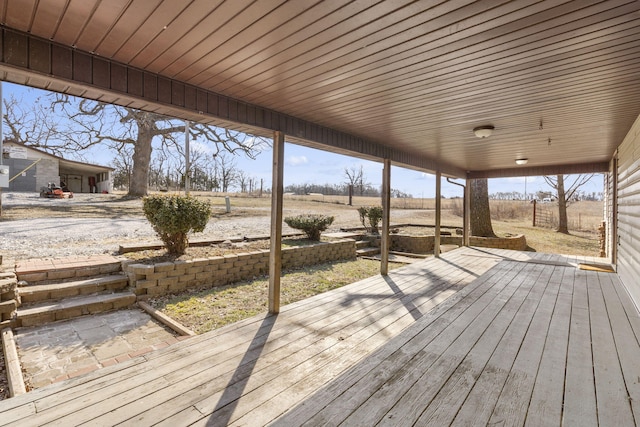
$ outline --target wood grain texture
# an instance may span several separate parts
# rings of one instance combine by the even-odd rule
[[[638,336],[640,317],[615,274],[576,269],[577,262],[599,259],[476,248],[463,248],[424,261],[286,306],[276,315],[259,315],[129,361],[0,402],[0,419],[11,425],[45,424],[64,425],[71,423],[149,425],[326,425],[351,424],[482,425],[495,423],[513,425],[635,425],[640,372]]]

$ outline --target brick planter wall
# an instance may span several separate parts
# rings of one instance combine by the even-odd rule
[[[486,247],[491,248],[506,249],[522,251],[526,250],[527,246],[526,237],[521,234],[513,237],[495,238],[490,238],[470,236],[470,246]]]
[[[434,247],[434,240],[435,236],[431,235],[419,236],[395,234],[390,234],[390,250],[400,252],[419,254],[426,254],[433,253]]]
[[[392,251],[420,254],[428,254],[433,253],[435,236],[430,235],[422,236],[412,236],[408,235],[392,234],[390,247]],[[470,246],[517,250],[522,251],[527,249],[526,237],[521,234],[513,237],[507,237],[489,238],[470,236]],[[462,243],[462,237],[458,236],[441,236],[441,244],[455,244],[460,246]]]
[[[268,250],[221,256],[204,259],[159,263],[154,265],[138,264],[131,264],[123,265],[123,270],[129,275],[129,282],[136,295],[160,296],[165,294],[181,292],[189,288],[208,285],[212,287],[219,286],[242,280],[248,279],[268,273],[269,255]],[[344,259],[356,259],[355,241],[350,239],[329,242],[324,242],[307,246],[282,248],[282,268],[293,268]]]

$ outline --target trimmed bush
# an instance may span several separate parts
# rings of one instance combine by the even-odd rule
[[[378,234],[379,232],[378,228],[379,224],[382,219],[383,212],[382,207],[376,206],[369,207],[361,207],[357,209],[362,224],[369,233],[374,234]]]
[[[146,217],[170,254],[183,255],[188,245],[188,232],[202,232],[206,226],[211,214],[211,208],[209,203],[185,196],[174,195],[172,196],[148,196],[143,199],[143,210]]]
[[[309,240],[320,241],[321,232],[327,229],[334,221],[334,217],[316,214],[308,214],[306,215],[300,215],[293,217],[287,217],[283,220],[289,227],[303,231],[307,236]]]

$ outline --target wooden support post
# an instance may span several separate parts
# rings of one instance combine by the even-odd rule
[[[441,225],[441,172],[436,170],[436,176],[435,203],[435,227],[434,250],[434,257],[440,257]]]
[[[382,183],[382,207],[383,211],[381,233],[381,264],[380,271],[381,275],[387,275],[388,273],[389,252],[390,246],[389,228],[390,220],[390,175],[391,163],[390,159],[385,159],[384,161]]]
[[[271,216],[270,241],[269,274],[269,281],[268,304],[269,313],[274,314],[279,313],[280,305],[280,285],[282,261],[281,253],[283,211],[283,189],[284,147],[284,133],[280,131],[275,131],[273,141],[272,189]]]
[[[463,201],[464,205],[463,210],[463,246],[469,247],[470,243],[470,238],[469,240],[470,232],[470,207],[471,195],[470,191],[471,187],[471,180],[467,178],[464,190],[464,194]]]

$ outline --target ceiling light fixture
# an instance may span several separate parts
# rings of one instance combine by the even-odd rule
[[[519,158],[515,160],[515,161],[517,165],[524,165],[528,163],[528,158]]]
[[[474,134],[479,138],[486,138],[490,136],[495,128],[491,125],[486,125],[484,126],[480,126],[473,129]]]

